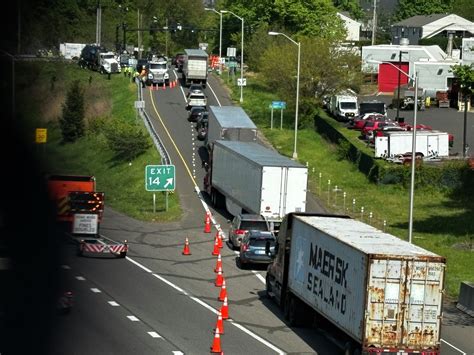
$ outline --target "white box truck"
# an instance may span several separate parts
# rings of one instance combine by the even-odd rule
[[[211,151],[213,143],[218,140],[229,140],[253,142],[257,141],[257,127],[243,109],[238,106],[209,106],[208,126],[208,130],[205,144]]]
[[[208,172],[204,180],[204,186],[215,206],[220,207],[225,205],[228,211],[235,216],[241,213],[246,213],[260,215],[269,220],[280,220],[288,213],[296,211],[304,212],[306,204],[307,178],[308,178],[307,168],[299,163],[281,155],[275,151],[268,149],[257,143],[253,142],[227,141],[218,140],[214,144],[210,160]]]
[[[330,101],[329,110],[332,115],[339,121],[348,121],[354,118],[359,115],[358,105],[358,101],[356,93],[351,90],[346,90],[335,95],[331,96]]]
[[[399,155],[412,152],[413,132],[411,131],[396,131],[383,133],[385,136],[375,137],[375,158],[393,158]],[[426,131],[416,130],[416,153],[421,154],[425,157],[449,157],[449,134],[445,132],[435,131]]]
[[[204,50],[198,49],[185,49],[185,53],[182,71],[182,80],[185,86],[188,86],[192,83],[202,84],[204,88],[207,82],[208,68],[208,54]]]
[[[267,270],[266,283],[267,294],[283,308],[285,316],[292,325],[316,324],[327,331],[334,334],[333,338],[338,340],[339,346],[345,349],[345,354],[413,353],[440,354],[440,333],[445,264],[444,258],[347,216],[293,213],[284,218],[277,239],[275,259]],[[266,252],[271,253],[268,246]]]

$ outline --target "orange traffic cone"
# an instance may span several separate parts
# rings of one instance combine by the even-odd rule
[[[222,269],[219,269],[215,280],[215,286],[217,287],[221,287],[223,283],[223,278],[224,280],[222,273]]]
[[[163,83],[162,90],[166,90],[166,85],[167,84]]]
[[[216,264],[214,271],[217,273],[220,267],[221,270],[222,268],[222,260],[220,252],[219,252]]]
[[[213,353],[222,353],[220,341],[220,329],[218,328],[216,328],[213,342],[212,347],[211,345],[210,352]]]
[[[224,326],[222,316],[219,310],[218,313],[218,317],[217,319],[215,331],[219,331],[219,334],[224,334]]]
[[[218,231],[216,234],[216,238],[218,242],[218,246],[219,248],[223,248],[223,243],[221,235],[222,234]]]
[[[214,256],[218,256],[220,254],[219,245],[218,247],[218,242],[216,239],[214,242],[214,248],[212,252],[213,257]]]
[[[223,319],[228,319],[229,317],[228,310],[227,295],[224,299],[223,305],[221,307],[220,312],[222,316]]]
[[[211,233],[211,219],[209,213],[207,213],[205,219],[205,224],[204,233]]]
[[[182,253],[182,255],[191,255],[190,249],[189,246],[189,242],[188,238],[185,239],[185,243]]]
[[[221,290],[218,299],[220,301],[224,301],[227,297],[226,284],[225,279],[223,279]]]

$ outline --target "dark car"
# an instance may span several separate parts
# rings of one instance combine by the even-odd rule
[[[191,122],[197,122],[199,117],[200,116],[207,112],[206,108],[203,106],[194,106],[196,107],[191,107],[191,108],[188,115],[188,121]]]
[[[196,126],[197,135],[197,139],[201,141],[205,140],[207,136],[208,126],[208,112],[206,111],[199,115],[197,119]]]
[[[276,239],[270,231],[250,230],[245,233],[240,246],[240,253],[236,263],[242,268],[249,264],[268,264],[272,262],[275,250]]]
[[[248,230],[254,230],[269,231],[269,225],[265,219],[262,216],[253,214],[240,214],[235,216],[232,222],[229,232],[229,241],[233,248],[239,248],[241,244],[242,239]]]

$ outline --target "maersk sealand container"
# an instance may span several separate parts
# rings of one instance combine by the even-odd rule
[[[268,269],[266,282],[267,294],[278,302],[291,324],[296,325],[314,320],[322,326],[329,323],[338,334],[335,338],[342,340],[347,354],[376,353],[411,353],[440,354],[440,330],[442,314],[442,301],[444,282],[445,258],[379,230],[365,223],[343,216],[294,213],[285,217],[280,227],[275,259]]]

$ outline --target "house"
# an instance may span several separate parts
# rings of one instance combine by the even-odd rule
[[[474,36],[474,23],[457,15],[451,14],[433,14],[431,15],[417,15],[394,24],[391,27],[391,36],[393,44],[400,44],[402,38],[408,39],[409,44],[418,44],[420,39],[431,38],[440,35],[447,37],[447,33],[454,33],[455,37],[470,37]]]
[[[359,41],[360,37],[360,29],[362,24],[350,18],[348,13],[346,12],[338,12],[337,14],[343,21],[347,32],[346,41],[350,41],[351,42],[355,41]]]
[[[460,62],[450,57],[437,45],[430,46],[412,45],[375,45],[362,47],[362,72],[370,74],[377,74],[378,92],[392,92],[399,84],[402,85],[410,81],[407,75],[400,74],[399,68],[411,77],[418,76],[418,81],[419,87],[424,89],[426,96],[435,97],[436,91],[443,91],[448,90],[451,86],[454,75],[451,70],[451,66]]]

